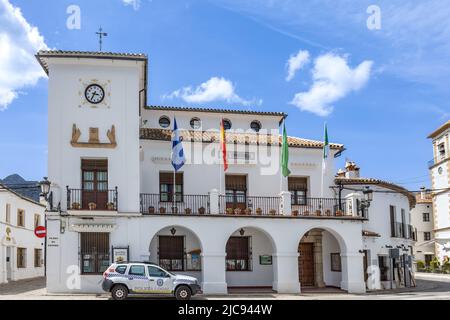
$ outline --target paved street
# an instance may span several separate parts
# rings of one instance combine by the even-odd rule
[[[209,299],[216,300],[240,300],[244,299],[267,300],[369,300],[393,300],[397,299],[402,300],[450,300],[450,275],[421,274],[416,276],[417,288],[400,289],[392,291],[372,292],[362,295],[347,294],[336,289],[314,290],[309,290],[298,295],[294,295],[267,293],[236,293],[225,296],[210,296],[206,297],[200,296],[194,298],[197,300]],[[103,300],[110,299],[109,295],[105,294],[97,295],[94,294],[90,295],[83,294],[77,295],[62,295],[46,294],[45,281],[42,277],[37,279],[27,280],[17,282],[4,285],[0,285],[0,300],[11,300],[15,299],[22,300]],[[148,297],[135,299],[150,299]],[[169,299],[167,298],[157,298],[160,299]]]

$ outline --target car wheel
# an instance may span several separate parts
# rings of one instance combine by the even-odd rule
[[[177,300],[190,300],[191,296],[191,291],[189,287],[184,285],[178,286],[175,292],[175,296]]]
[[[128,290],[126,286],[122,285],[118,285],[114,286],[111,292],[113,300],[124,300],[127,298],[128,294]]]

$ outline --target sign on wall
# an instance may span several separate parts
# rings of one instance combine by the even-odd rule
[[[259,257],[260,261],[260,265],[272,265],[272,256],[270,255],[262,255],[260,256]]]
[[[114,263],[118,263],[125,262],[129,261],[129,246],[127,247],[112,247],[112,262]]]

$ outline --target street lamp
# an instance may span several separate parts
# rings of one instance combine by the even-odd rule
[[[48,179],[48,177],[44,177],[44,178],[45,179],[40,182],[39,183],[41,189],[41,193],[43,197],[47,200],[48,198],[48,194],[50,193],[50,189],[51,183]]]
[[[363,190],[364,198],[364,199],[359,201],[359,206],[358,210],[362,213],[363,217],[364,217],[368,218],[365,216],[368,208],[369,208],[371,203],[373,200],[373,190],[372,190],[368,187],[367,187]]]
[[[371,206],[370,205],[370,203],[373,199],[373,189],[372,191],[369,187],[365,187],[367,188],[363,191],[363,193],[365,197],[366,202],[367,200],[368,205],[367,207]]]

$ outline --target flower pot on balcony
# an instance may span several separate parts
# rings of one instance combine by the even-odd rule
[[[161,214],[165,214],[166,213],[166,209],[164,207],[160,207],[159,209],[159,213]]]
[[[273,209],[272,209],[269,211],[270,215],[274,215],[273,216],[277,215],[277,211]]]
[[[200,215],[204,215],[206,213],[206,209],[204,207],[200,207],[198,210],[198,212]]]
[[[107,204],[107,210],[111,211],[114,210],[114,203],[110,202],[108,203]]]
[[[234,208],[234,214],[237,215],[241,215],[242,210],[240,208],[236,208],[235,210]]]
[[[252,210],[250,208],[246,208],[244,212],[246,216],[247,215],[251,215],[252,214]]]
[[[292,212],[292,216],[299,216],[299,210],[293,210]]]
[[[321,216],[322,213],[321,210],[316,210],[315,213],[316,216]]]
[[[261,208],[257,208],[256,210],[256,214],[259,216],[263,215],[262,214],[262,209]]]
[[[155,214],[155,208],[153,206],[149,206],[148,210],[149,214]]]
[[[233,215],[234,214],[234,210],[231,208],[227,208],[226,210],[226,214],[229,215]]]
[[[336,216],[343,216],[343,212],[341,210],[337,210],[336,212]]]
[[[186,209],[184,210],[186,215],[190,215],[192,213],[192,209],[188,208],[184,208]]]
[[[332,214],[331,215],[331,210],[326,210],[325,215],[327,216],[331,216]]]
[[[90,210],[95,210],[97,207],[98,206],[94,203],[92,202],[88,204],[89,211]]]
[[[75,210],[80,210],[81,206],[80,203],[76,202],[72,203],[72,209]]]
[[[304,213],[304,216],[309,216],[310,213],[307,209]]]

